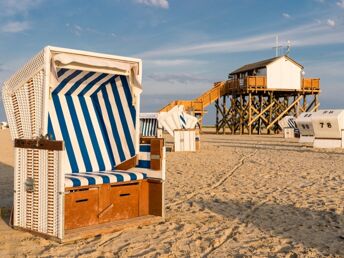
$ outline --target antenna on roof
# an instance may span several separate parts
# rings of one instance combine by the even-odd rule
[[[291,41],[289,40],[288,39],[287,44],[285,55],[287,55],[288,56],[291,50]]]
[[[283,46],[279,45],[279,37],[280,36],[276,35],[276,46],[272,48],[275,49],[275,55],[277,58],[280,54],[280,50],[282,47]]]

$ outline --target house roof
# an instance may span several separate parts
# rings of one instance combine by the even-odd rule
[[[287,59],[295,64],[300,67],[303,68],[303,66],[291,58],[285,55],[284,56],[280,56],[264,60],[249,64],[247,64],[237,69],[229,74],[230,75],[232,75],[249,71],[256,69],[264,68],[268,65],[279,59],[283,57],[287,58]]]

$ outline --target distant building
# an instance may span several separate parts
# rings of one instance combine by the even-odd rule
[[[299,90],[302,88],[303,72],[303,66],[291,58],[287,56],[280,56],[277,57],[245,65],[230,73],[229,75],[229,79],[239,80],[240,87],[246,86],[248,81],[253,82],[257,82],[268,89],[274,89]]]

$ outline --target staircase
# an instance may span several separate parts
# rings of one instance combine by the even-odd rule
[[[159,111],[160,112],[166,112],[170,110],[174,107],[178,105],[182,105],[184,106],[184,110],[188,112],[198,116],[202,116],[205,111],[204,109],[218,99],[224,95],[228,93],[229,85],[228,81],[222,81],[224,82],[220,82],[214,83],[214,87],[205,92],[201,95],[193,100],[179,100],[173,101],[171,102]]]

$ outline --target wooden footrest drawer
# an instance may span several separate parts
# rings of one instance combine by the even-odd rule
[[[65,230],[74,229],[99,224],[122,220],[125,220],[141,216],[153,215],[162,216],[162,186],[161,182],[149,181],[144,180],[118,184],[105,184],[92,187],[88,187],[68,188],[65,197]]]
[[[92,188],[86,188],[75,190],[70,192],[65,195],[65,229],[70,229],[88,226],[98,223],[98,216],[99,194],[99,190],[96,186]]]
[[[120,185],[121,186],[115,185],[111,185],[110,192],[110,196],[111,202],[113,206],[111,214],[112,220],[116,220],[125,219],[131,218],[139,216],[139,190],[140,184],[138,183],[134,183],[136,184]]]

